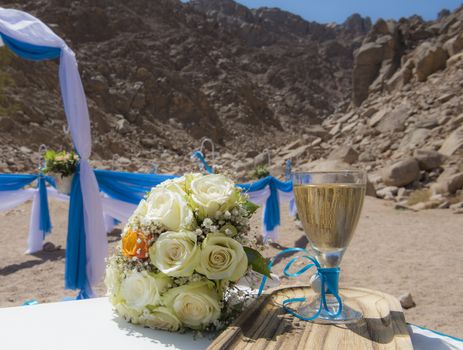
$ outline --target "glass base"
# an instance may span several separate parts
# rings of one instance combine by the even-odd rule
[[[358,322],[358,321],[363,319],[363,315],[362,312],[353,309],[348,306],[343,302],[342,307],[342,311],[339,316],[334,317],[331,315],[323,308],[322,309],[319,316],[311,322],[325,324],[346,324]],[[304,303],[299,307],[295,311],[300,315],[304,317],[308,318],[312,316],[318,311],[320,304],[320,298],[319,296],[312,301],[308,303]],[[338,304],[335,298],[331,295],[327,295],[326,298],[328,308],[332,314],[336,314],[338,310]]]

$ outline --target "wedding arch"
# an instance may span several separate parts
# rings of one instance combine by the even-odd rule
[[[107,242],[104,226],[102,206],[95,174],[88,161],[91,151],[91,135],[89,115],[86,98],[80,77],[74,52],[67,46],[65,42],[40,20],[27,13],[17,10],[0,8],[0,36],[4,44],[12,51],[20,57],[29,60],[37,61],[59,59],[59,78],[63,104],[67,121],[74,147],[80,157],[78,169],[73,181],[70,197],[69,218],[66,252],[65,287],[71,289],[80,289],[82,294],[90,296],[94,293],[90,287],[100,280],[104,273],[107,250]]]
[[[89,157],[91,153],[91,138],[89,114],[85,95],[79,73],[75,55],[65,42],[40,20],[22,11],[0,8],[0,38],[7,47],[21,58],[37,61],[59,59],[59,77],[64,110],[74,147],[80,157],[78,168],[73,180],[70,197],[59,194],[54,188],[45,186],[47,182],[53,186],[53,179],[42,174],[0,174],[0,211],[12,208],[28,200],[33,199],[29,237],[29,252],[40,251],[44,235],[51,231],[51,224],[48,207],[48,195],[61,200],[70,200],[66,248],[65,271],[65,289],[80,289],[79,298],[85,298],[93,296],[92,286],[101,280],[104,274],[107,245],[108,220],[126,221],[149,189],[168,179],[176,177],[176,175],[131,173],[105,170],[93,170],[89,163]],[[293,201],[291,181],[284,182],[269,176],[253,183],[237,185],[249,194],[250,200],[263,207],[263,232],[264,240],[277,240],[277,230],[280,223],[280,201]],[[213,170],[206,161],[201,151],[193,154],[202,162],[206,171],[212,174]],[[37,189],[20,189],[37,180]]]

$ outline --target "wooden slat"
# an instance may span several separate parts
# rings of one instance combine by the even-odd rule
[[[302,297],[315,297],[314,292],[307,286],[295,286],[272,290],[255,301],[234,323],[218,336],[208,349],[215,350],[235,349],[240,350],[260,350],[281,349],[285,350],[332,349],[378,350],[401,349],[413,349],[399,301],[390,295],[381,292],[359,288],[340,289],[340,293],[349,306],[362,311],[364,315],[364,319],[354,324],[346,325],[325,325],[302,321],[286,313],[281,306],[282,301],[289,298]]]

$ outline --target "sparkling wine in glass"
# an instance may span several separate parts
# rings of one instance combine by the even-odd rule
[[[364,201],[366,186],[366,174],[362,171],[335,171],[331,172],[304,172],[292,174],[293,188],[298,214],[310,244],[316,253],[316,257],[321,266],[329,268],[338,267],[344,253],[352,238],[358,222]],[[326,323],[349,323],[354,322],[362,318],[361,312],[354,310],[343,304],[341,313],[335,317],[333,315],[337,313],[339,305],[333,295],[327,293],[326,300],[329,312],[323,309],[315,322]],[[311,317],[320,307],[320,296],[317,299],[299,308],[296,312],[305,317]]]

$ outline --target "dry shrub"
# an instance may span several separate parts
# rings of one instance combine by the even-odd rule
[[[418,203],[425,202],[429,201],[432,194],[431,193],[430,189],[419,189],[414,191],[410,194],[410,195],[407,201],[408,206],[409,205],[413,205]]]

